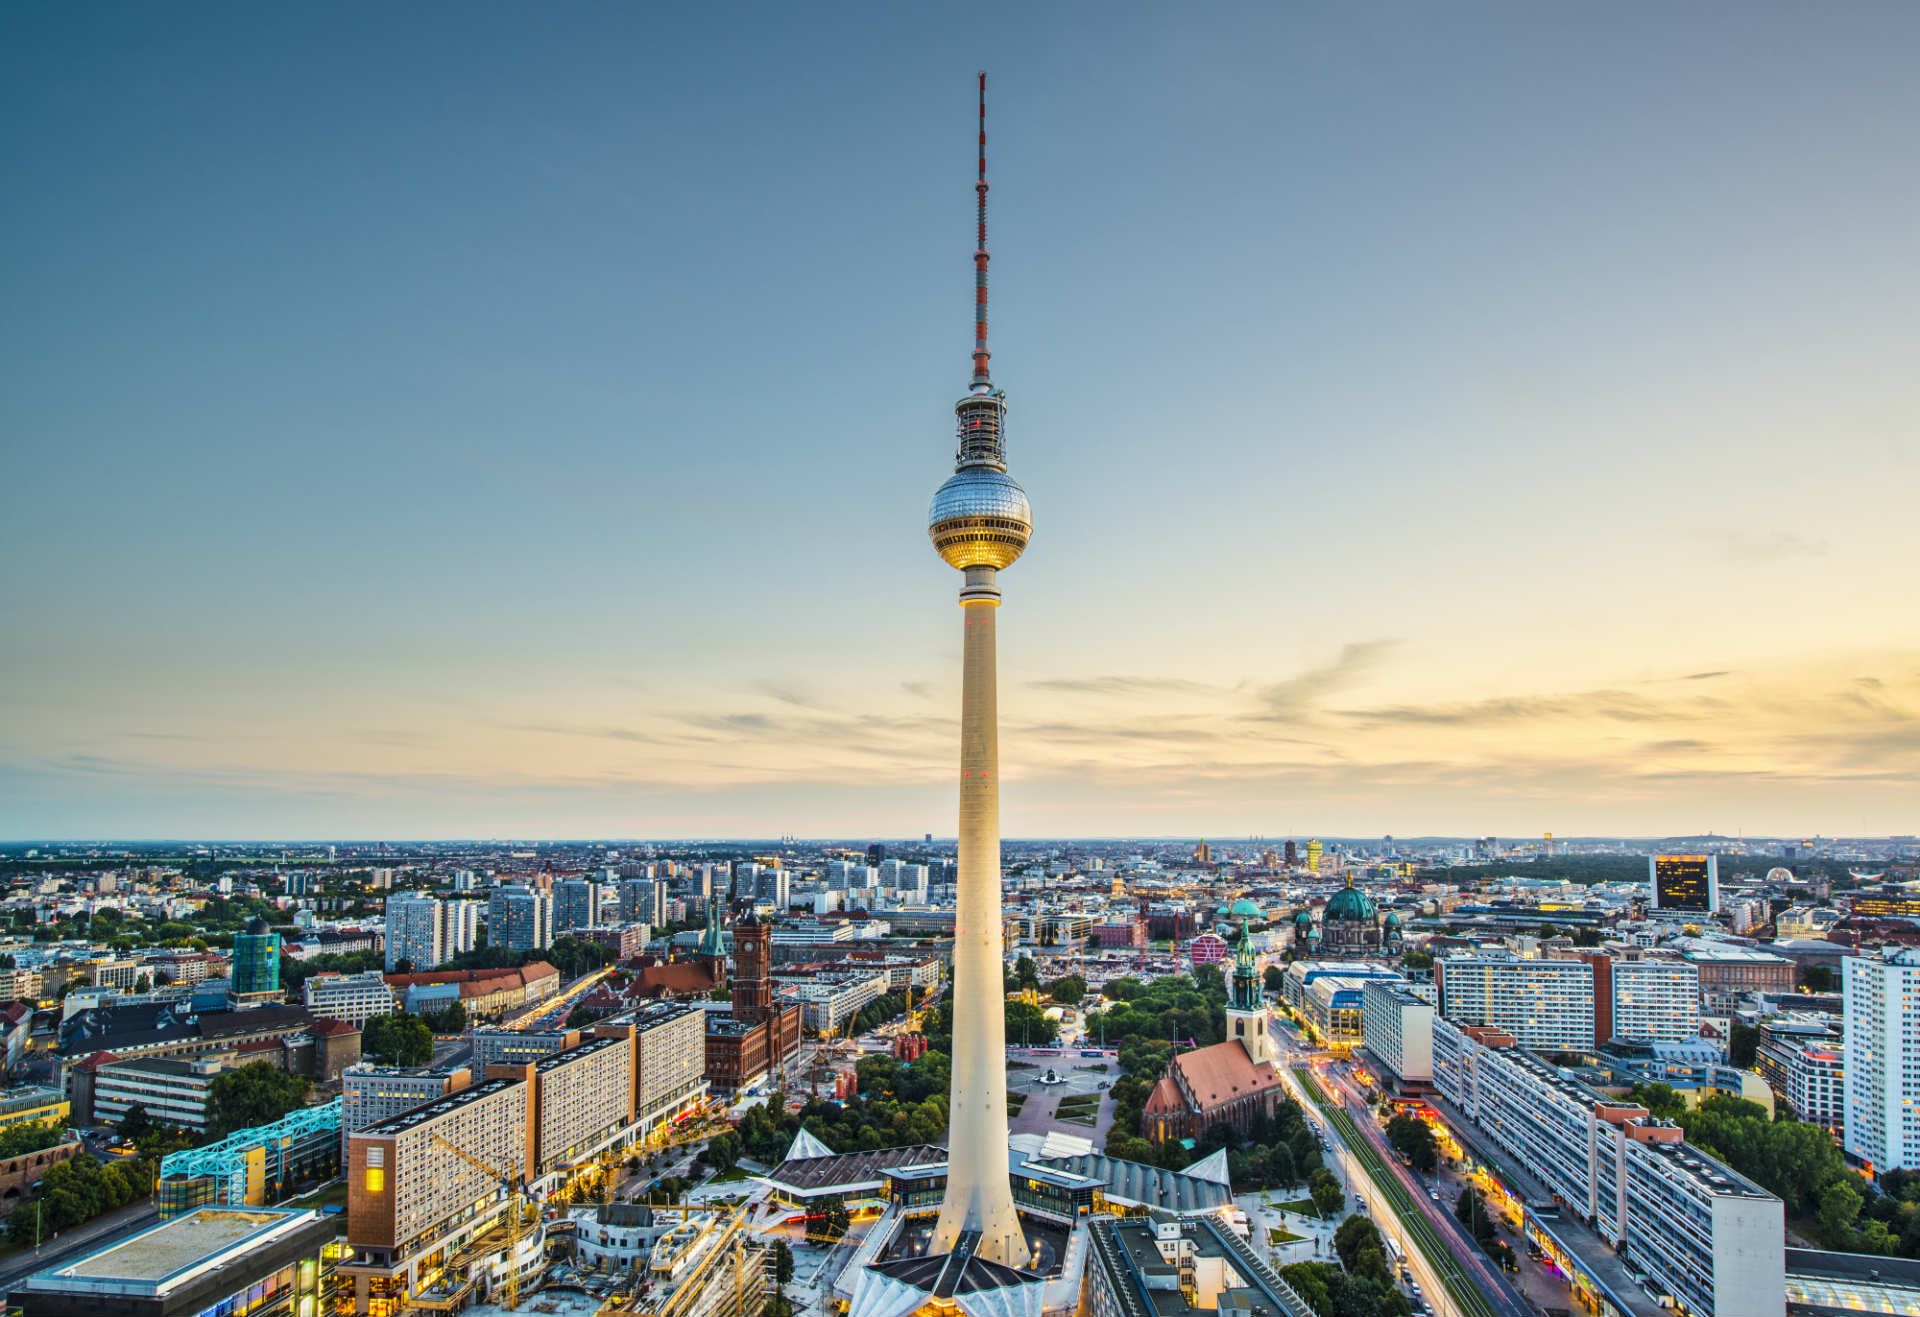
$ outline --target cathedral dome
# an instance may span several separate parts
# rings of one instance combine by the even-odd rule
[[[1328,922],[1373,923],[1377,917],[1377,911],[1371,899],[1359,889],[1349,886],[1335,892],[1326,905],[1324,918]]]

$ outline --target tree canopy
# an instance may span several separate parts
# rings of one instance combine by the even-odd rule
[[[434,1032],[422,1018],[402,1013],[372,1016],[364,1024],[362,1034],[362,1052],[369,1058],[386,1064],[415,1066],[427,1064],[433,1058]]]
[[[207,1132],[211,1139],[218,1140],[238,1130],[270,1124],[303,1105],[310,1087],[310,1080],[289,1073],[267,1062],[254,1062],[216,1076],[209,1088],[207,1112]]]

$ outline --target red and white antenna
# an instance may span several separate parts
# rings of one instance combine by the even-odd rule
[[[987,310],[988,302],[987,200],[988,184],[986,173],[986,73],[979,72],[979,118],[977,196],[977,242],[975,256],[976,284],[975,339],[971,388],[977,392],[990,390]]]

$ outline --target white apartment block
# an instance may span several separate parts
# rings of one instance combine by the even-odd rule
[[[627,1037],[597,1037],[534,1063],[538,1110],[536,1167],[542,1174],[574,1165],[596,1152],[633,1120],[632,1043]]]
[[[1843,960],[1844,1067],[1843,1146],[1847,1153],[1879,1175],[1889,1170],[1920,1167],[1920,948],[1896,948],[1877,956],[1854,956]]]
[[[1509,953],[1484,953],[1449,957],[1435,962],[1435,974],[1440,993],[1440,1015],[1457,1024],[1497,1028],[1512,1035],[1524,1048],[1552,1052],[1589,1052],[1595,1043],[1595,985],[1592,965],[1580,960],[1523,960]]]
[[[342,1073],[342,1135],[364,1129],[469,1086],[473,1073],[465,1067],[442,1071],[424,1067],[393,1067],[362,1063],[347,1067]]]
[[[631,1024],[635,1031],[635,1117],[650,1125],[676,1114],[688,1101],[705,1093],[705,1011],[691,1002],[664,1002],[650,1005],[608,1023]]]
[[[1678,957],[1646,957],[1626,959],[1612,957],[1603,974],[1611,979],[1610,1007],[1611,1027],[1609,1038],[1653,1042],[1691,1042],[1699,1039],[1699,967]]]
[[[1510,1156],[1649,1277],[1651,1287],[1695,1317],[1783,1317],[1785,1273],[1784,1209],[1780,1199],[1686,1143],[1679,1127],[1653,1119],[1644,1107],[1604,1098],[1514,1045],[1511,1035],[1442,1020],[1434,1025],[1435,1088],[1481,1135]]]
[[[317,1016],[341,1020],[360,1028],[372,1016],[394,1013],[397,1009],[391,988],[380,971],[370,970],[354,974],[321,973],[308,978],[304,985],[304,1005]]]
[[[103,1066],[96,1072],[93,1106],[95,1123],[118,1125],[135,1105],[143,1108],[152,1121],[203,1132],[207,1123],[207,1109],[212,1081],[229,1068],[223,1061],[157,1058],[119,1062]]]
[[[1401,1083],[1426,1084],[1433,1079],[1433,1051],[1434,1005],[1411,992],[1404,984],[1375,980],[1366,982],[1362,992],[1364,1049]]]
[[[385,962],[388,972],[395,972],[404,961],[416,972],[433,970],[474,947],[480,924],[480,902],[468,900],[447,901],[416,893],[403,893],[386,901],[386,927]]]

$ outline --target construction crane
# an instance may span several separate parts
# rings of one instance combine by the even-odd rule
[[[506,1223],[506,1273],[502,1288],[502,1306],[509,1311],[517,1309],[519,1294],[519,1269],[517,1255],[519,1244],[525,1233],[526,1195],[521,1183],[517,1164],[511,1163],[503,1170],[478,1157],[438,1134],[433,1134],[431,1142],[446,1149],[477,1170],[499,1181],[502,1194],[508,1205]]]

